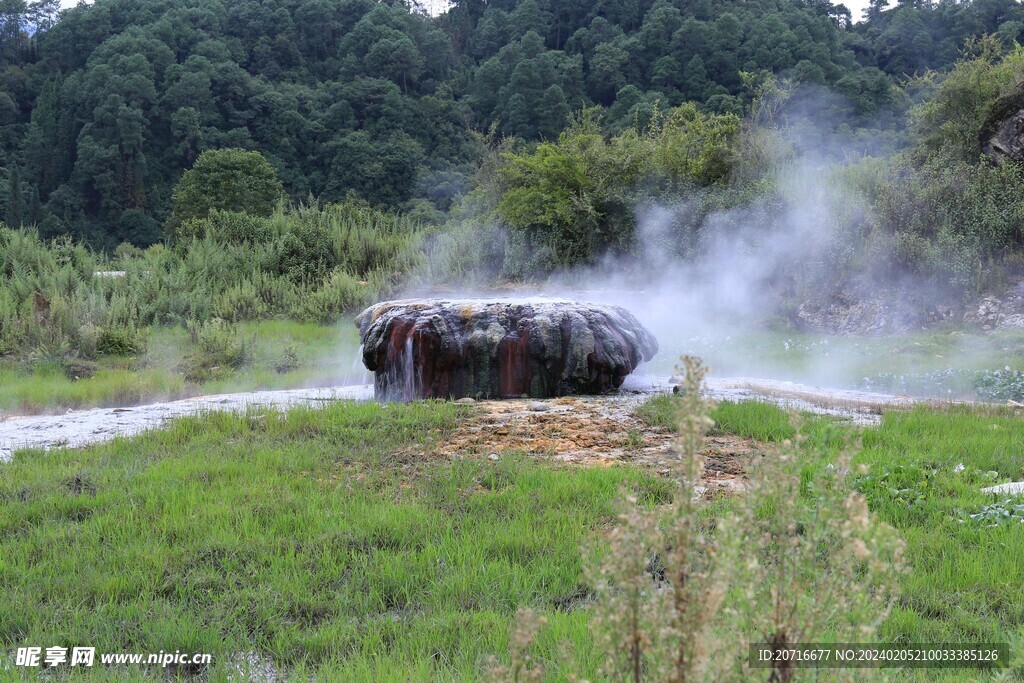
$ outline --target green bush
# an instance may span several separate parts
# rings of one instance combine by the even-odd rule
[[[77,333],[77,342],[76,349],[80,357],[88,360],[95,359],[98,355],[100,351],[101,338],[103,331],[98,327],[91,323],[86,323],[79,327]]]
[[[693,104],[686,104],[663,113],[655,111],[649,123],[608,138],[602,133],[595,110],[584,110],[555,143],[541,143],[534,151],[506,152],[495,179],[498,196],[497,215],[511,229],[504,271],[514,277],[527,277],[559,268],[592,263],[607,253],[628,253],[633,245],[637,209],[653,195],[662,199],[683,196],[698,188],[725,183],[732,172],[741,119],[732,114],[708,115],[700,112]]]
[[[336,322],[345,311],[364,306],[370,303],[372,298],[372,291],[367,282],[358,280],[351,275],[339,269],[332,272],[319,288],[303,298],[296,313],[300,319],[322,323]]]
[[[1024,205],[1019,200],[1024,194],[1024,171],[1013,165],[998,167],[982,162],[971,164],[938,156],[917,167],[904,157],[891,167],[886,185],[878,190],[874,200],[876,226],[892,237],[894,264],[897,268],[917,273],[937,282],[946,283],[963,290],[978,291],[992,284],[1004,256],[1024,249]]]
[[[179,242],[203,238],[209,236],[219,241],[233,244],[258,243],[272,239],[272,234],[267,221],[263,218],[240,212],[213,209],[206,218],[192,218],[184,222],[179,228],[176,235]]]
[[[252,342],[238,325],[216,318],[203,322],[188,321],[187,325],[190,340],[194,348],[187,356],[182,368],[186,378],[195,381],[203,381],[220,377],[235,369],[240,368],[252,362]]]
[[[1004,261],[1024,249],[1024,170],[1012,164],[997,167],[982,155],[981,143],[987,119],[1001,97],[1011,92],[1024,77],[1024,49],[1019,48],[1002,57],[997,41],[982,39],[967,46],[966,55],[947,76],[930,74],[913,85],[924,91],[923,101],[909,113],[916,144],[889,162],[868,161],[847,175],[852,187],[861,192],[872,210],[872,233],[889,247],[878,252],[895,274],[911,272],[939,285],[948,285],[963,292],[980,291],[1001,281]]]
[[[336,263],[329,234],[319,226],[304,224],[300,222],[291,230],[280,235],[275,241],[276,270],[280,276],[288,278],[297,283],[323,277]]]
[[[148,333],[146,329],[138,324],[139,314],[135,299],[128,292],[117,292],[110,298],[107,308],[106,323],[101,330],[97,346],[98,353],[116,355],[137,355],[144,352]]]
[[[101,354],[130,356],[131,355],[138,355],[144,352],[146,347],[144,329],[137,328],[134,322],[124,324],[115,324],[106,326],[101,329],[95,345],[96,351]],[[75,348],[82,350],[82,343],[77,343]]]
[[[252,281],[247,279],[231,286],[215,295],[211,309],[212,314],[216,317],[235,322],[239,321],[256,320],[267,317],[270,308],[260,295],[256,285]]]
[[[299,356],[297,348],[293,345],[289,345],[283,349],[281,357],[272,364],[275,371],[280,374],[284,374],[298,369],[302,366],[302,362]]]
[[[979,136],[996,100],[1014,89],[1024,78],[1024,48],[1018,47],[1004,56],[999,41],[991,36],[968,42],[963,57],[949,73],[942,77],[929,73],[918,86],[926,90],[927,97],[910,112],[910,123],[918,137],[912,154],[919,162],[940,157],[976,165],[981,154]]]
[[[490,282],[497,278],[502,271],[509,249],[508,236],[494,220],[459,219],[446,224],[445,229],[429,235],[424,239],[422,264],[414,271],[414,276],[425,283],[445,281],[463,281]]]
[[[234,211],[259,216],[269,215],[283,196],[283,189],[276,170],[259,152],[237,149],[205,150],[196,160],[192,168],[185,172],[173,192],[173,207],[169,225],[172,232],[176,236],[176,230],[190,219],[205,218],[214,210]]]

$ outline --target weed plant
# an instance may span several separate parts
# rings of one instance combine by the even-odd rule
[[[850,457],[825,449],[832,462],[810,461],[800,425],[770,425],[780,410],[729,408],[721,414],[744,430],[774,439],[778,443],[748,463],[746,489],[731,500],[717,500],[702,486],[704,436],[716,426],[709,413],[712,406],[701,397],[705,371],[696,359],[684,358],[686,378],[679,398],[667,398],[647,413],[664,417],[670,410],[677,430],[673,501],[663,506],[642,505],[634,496],[624,495],[618,522],[590,547],[584,572],[597,597],[591,615],[596,647],[602,655],[601,677],[612,680],[655,681],[753,680],[791,681],[797,672],[787,660],[768,670],[751,669],[746,644],[757,642],[776,652],[807,642],[870,642],[893,606],[905,567],[904,544],[894,529],[870,515],[865,497],[847,483]],[[541,666],[521,642],[542,632],[544,625],[524,613],[520,636],[503,673],[525,672],[536,677]],[[813,441],[822,443],[820,431]]]

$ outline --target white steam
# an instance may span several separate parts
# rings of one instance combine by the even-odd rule
[[[848,110],[829,93],[801,93],[799,103],[779,118],[788,122],[784,130],[773,131],[760,150],[774,150],[767,181],[773,189],[745,202],[708,195],[640,205],[636,210],[635,244],[630,256],[608,257],[598,265],[555,274],[538,287],[522,286],[519,292],[619,304],[634,313],[658,338],[661,350],[646,372],[661,375],[670,374],[682,353],[703,356],[716,376],[744,376],[809,382],[832,387],[850,387],[877,373],[963,364],[967,341],[943,343],[951,357],[904,347],[918,343],[911,338],[891,334],[920,328],[920,311],[944,301],[943,294],[907,275],[877,277],[879,261],[886,256],[864,232],[870,227],[870,203],[842,177],[849,167],[866,157],[885,155],[881,142],[832,133],[840,128],[834,112]],[[436,285],[415,294],[494,295],[494,290]],[[843,322],[843,335],[830,336],[815,325]]]

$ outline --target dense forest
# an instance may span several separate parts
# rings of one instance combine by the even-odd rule
[[[566,0],[458,0],[441,16],[431,17],[413,3],[346,0],[103,0],[62,11],[55,0],[0,2],[0,216],[9,226],[34,225],[45,238],[66,233],[104,250],[126,241],[142,247],[164,239],[174,185],[205,149],[238,148],[260,151],[278,171],[287,199],[329,202],[354,200],[436,221],[470,186],[489,148],[510,137],[528,143],[556,140],[574,112],[600,105],[604,130],[612,134],[649,123],[654,112],[694,101],[702,115],[743,115],[752,103],[751,77],[768,74],[791,83],[823,85],[842,96],[832,104],[831,119],[856,128],[899,130],[908,97],[899,86],[908,77],[951,68],[969,38],[989,33],[1009,48],[1024,31],[1024,7],[1015,0],[944,2],[874,0],[861,22],[826,0],[640,0],[588,2]]]

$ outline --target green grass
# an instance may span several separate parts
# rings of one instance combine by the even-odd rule
[[[730,434],[766,442],[779,442],[793,437],[796,431],[792,423],[791,415],[770,403],[758,401],[747,401],[741,402],[721,401],[710,414],[715,424],[708,433],[713,435]],[[637,416],[653,426],[675,429],[679,421],[679,402],[672,396],[663,395],[652,398],[636,410]],[[803,428],[804,436],[816,437],[815,444],[824,445],[836,430],[836,425],[829,421],[809,417]]]
[[[43,363],[27,367],[14,362],[0,362],[0,413],[60,412],[65,410],[101,406],[115,406],[198,395],[269,389],[285,389],[361,382],[365,371],[360,363],[353,368],[359,343],[358,332],[347,317],[335,326],[279,320],[241,324],[242,333],[252,340],[253,361],[244,367],[203,382],[186,381],[182,365],[190,348],[189,334],[182,327],[161,326],[151,331],[145,354],[139,358],[107,357],[98,360],[95,372],[91,377],[70,380],[58,363]],[[298,368],[281,368],[288,348],[298,357]]]
[[[115,363],[109,363],[98,368],[92,376],[86,379],[70,380],[58,364],[45,364],[27,371],[14,366],[0,366],[0,386],[4,387],[0,400],[0,412],[19,413],[32,413],[98,406],[127,405],[157,398],[180,398],[194,393],[181,376],[162,368],[140,368],[120,367]]]
[[[572,643],[580,676],[593,677],[598,665],[587,608],[590,592],[581,575],[580,544],[614,521],[614,501],[624,486],[650,505],[670,500],[672,484],[636,469],[564,467],[506,453],[499,459],[436,460],[407,454],[410,447],[445,438],[466,409],[447,403],[389,405],[342,402],[325,408],[209,415],[178,420],[158,431],[81,450],[19,451],[0,471],[0,654],[25,646],[89,645],[101,652],[209,651],[215,656],[208,680],[226,681],[234,656],[253,651],[296,680],[478,680],[484,656],[506,654],[516,608],[530,605],[549,619],[535,650],[555,681],[569,673],[558,660],[559,643]],[[881,628],[880,638],[893,642],[1009,642],[1024,628],[1024,523],[989,526],[968,516],[996,501],[978,489],[1002,481],[1024,479],[1024,427],[1018,414],[957,408],[887,413],[878,428],[855,429],[808,417],[805,468],[820,468],[833,461],[846,436],[859,439],[859,448],[849,481],[866,495],[873,512],[902,531],[913,571],[903,577],[900,601]],[[765,403],[723,403],[715,410],[716,430],[774,443],[792,436],[788,414]],[[95,667],[84,680],[150,680],[168,675],[155,668]],[[674,400],[657,397],[640,410],[646,420],[671,426]],[[972,672],[921,670],[895,674],[901,680],[973,680]],[[707,510],[710,516],[730,509],[724,498]]]
[[[671,489],[666,482],[630,469],[569,469],[532,464],[523,458],[445,462],[393,455],[409,445],[442,438],[460,416],[459,407],[444,402],[391,405],[340,403],[321,410],[212,415],[178,420],[159,431],[81,450],[21,451],[0,472],[0,653],[29,645],[89,645],[101,652],[201,651],[215,654],[210,680],[224,680],[232,654],[255,651],[298,679],[316,675],[322,680],[466,680],[476,678],[483,655],[505,653],[516,607],[529,604],[548,616],[551,626],[541,652],[553,658],[557,640],[573,641],[584,673],[597,668],[590,642],[579,546],[595,527],[612,522],[612,501],[624,485],[651,501],[666,500]],[[91,674],[95,680],[135,680],[159,672],[96,667]]]
[[[880,429],[866,431],[857,461],[870,465],[872,479],[861,483],[874,513],[903,531],[915,571],[905,579],[902,601],[881,630],[886,639],[905,641],[1004,641],[1024,628],[1024,596],[1018,588],[1024,584],[1024,524],[1017,523],[991,528],[965,517],[998,499],[994,495],[981,493],[979,488],[1003,481],[1024,479],[1024,424],[1019,416],[984,415],[963,410],[938,413],[921,410],[885,414]]]
[[[1024,524],[1018,520],[988,528],[985,520],[972,520],[969,516],[1007,497],[982,493],[980,489],[998,482],[1024,480],[1024,423],[1019,412],[955,407],[940,411],[925,409],[886,412],[879,427],[858,429],[840,426],[824,418],[804,417],[806,468],[826,466],[846,441],[861,444],[852,462],[869,468],[865,475],[856,468],[849,481],[866,495],[872,512],[902,532],[913,571],[901,580],[901,599],[878,633],[883,640],[904,643],[939,642],[1010,642],[1024,632],[1024,561]],[[789,414],[775,406],[759,402],[721,403],[712,415],[716,422],[714,432],[736,434],[771,443],[793,436]],[[653,424],[672,427],[677,401],[667,396],[653,399],[638,410],[639,416]],[[950,680],[971,680],[970,673],[947,671],[937,677]],[[936,673],[921,670],[908,675],[934,677]]]
[[[789,415],[772,404],[751,401],[739,403],[727,401],[722,401],[710,414],[716,425],[711,429],[710,434],[732,434],[764,441],[781,441],[794,435],[795,431],[791,424]],[[674,397],[665,395],[652,398],[637,409],[636,413],[649,424],[675,430],[679,422],[679,406]]]

